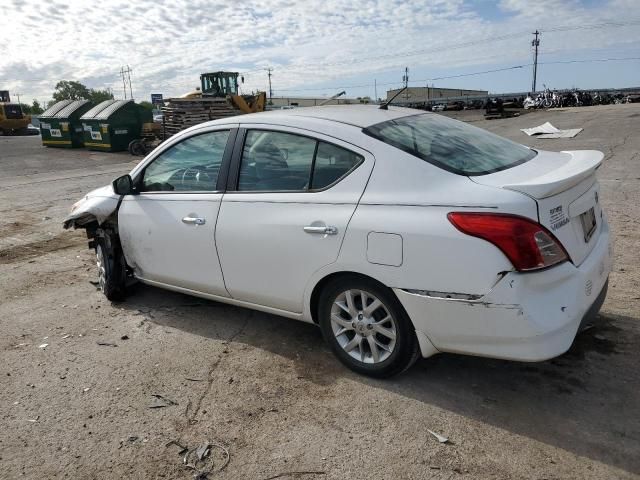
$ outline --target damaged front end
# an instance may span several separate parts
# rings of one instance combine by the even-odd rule
[[[71,212],[64,220],[63,225],[65,229],[75,228],[96,228],[106,223],[112,218],[115,220],[120,198],[113,190],[112,185],[107,185],[90,192],[72,206]]]
[[[120,300],[124,298],[128,281],[132,278],[132,272],[126,263],[120,242],[117,221],[117,211],[122,197],[115,192],[111,184],[90,192],[83,198],[73,205],[70,213],[65,219],[63,223],[64,228],[85,229],[88,240],[88,247],[96,252],[96,263],[98,270],[98,287],[109,300]]]

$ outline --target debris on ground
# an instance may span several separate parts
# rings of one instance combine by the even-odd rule
[[[182,462],[187,469],[194,471],[194,479],[203,480],[207,479],[209,474],[221,472],[228,464],[230,460],[230,455],[228,449],[218,443],[212,442],[208,442],[192,448],[183,445],[176,440],[172,440],[165,444],[165,448],[174,445],[180,448],[178,455],[183,456]],[[215,458],[212,454],[213,449],[220,452],[219,458]]]
[[[46,343],[44,343],[38,346],[40,347],[37,348],[44,349],[50,344]]]
[[[201,382],[205,380],[203,379],[195,378],[185,377],[185,380],[195,382]]]
[[[178,405],[178,403],[163,396],[158,394],[152,394],[153,400],[151,404],[148,408],[162,408],[171,406]]]
[[[437,439],[439,443],[450,443],[448,438],[441,435],[433,431],[427,429],[428,432]]]
[[[562,130],[558,129],[548,122],[547,122],[539,126],[520,130],[529,136],[534,136],[537,138],[545,139],[564,138],[572,138],[574,137],[583,130],[583,128],[569,129]]]
[[[127,340],[129,339],[128,335],[123,335],[119,338],[121,338],[121,340]]]
[[[95,342],[100,346],[104,346],[117,347],[117,344],[113,343],[105,342]]]
[[[266,478],[263,480],[273,480],[278,478],[287,477],[293,477],[293,478],[304,475],[326,475],[326,471],[292,471],[290,472],[286,472],[280,473]]]
[[[35,419],[27,419],[28,422],[34,423],[38,421],[39,420],[39,416],[36,416]]]
[[[165,444],[165,447],[168,447],[172,445],[175,445],[181,449],[178,453],[178,455],[182,455],[188,452],[188,447],[184,446],[177,441],[173,440]]]

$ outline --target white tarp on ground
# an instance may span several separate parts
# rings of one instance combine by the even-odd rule
[[[536,127],[525,129],[521,129],[524,133],[530,136],[535,136],[538,138],[548,139],[553,138],[573,138],[584,129],[582,128],[560,130],[558,129],[548,122],[543,124]]]

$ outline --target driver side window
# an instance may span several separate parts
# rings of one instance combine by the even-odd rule
[[[156,158],[145,170],[142,182],[142,192],[170,191],[182,192],[207,191],[215,191],[219,172],[230,131],[226,130],[205,133],[193,136],[171,147]]]

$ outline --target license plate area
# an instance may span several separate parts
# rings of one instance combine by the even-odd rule
[[[595,212],[595,208],[593,207],[588,210],[579,216],[583,231],[585,243],[589,242],[595,231],[597,227],[596,217]]]

